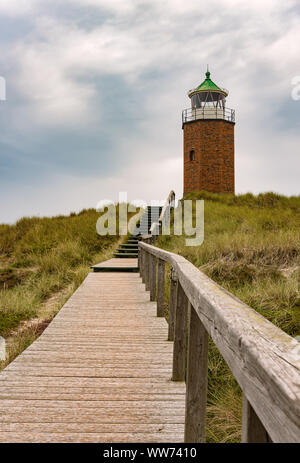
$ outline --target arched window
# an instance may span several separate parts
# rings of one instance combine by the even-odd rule
[[[194,161],[195,159],[195,152],[193,148],[190,152],[190,161]]]

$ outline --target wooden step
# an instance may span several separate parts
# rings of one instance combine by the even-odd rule
[[[138,247],[130,248],[125,247],[123,248],[124,247],[119,247],[117,251],[118,252],[131,252],[135,253],[138,252]]]
[[[125,267],[103,267],[100,266],[96,267],[90,267],[93,268],[94,272],[133,272],[137,273],[139,272],[139,268],[137,267],[129,267],[131,266]]]
[[[135,273],[139,271],[138,262],[137,258],[135,257],[131,259],[123,259],[113,258],[109,260],[102,263],[100,263],[90,267],[95,272],[135,272]]]
[[[114,253],[114,257],[119,258],[134,258],[138,257],[138,253]]]

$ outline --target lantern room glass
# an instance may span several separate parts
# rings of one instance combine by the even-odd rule
[[[222,93],[209,91],[207,92],[203,92],[195,93],[191,98],[191,104],[193,109],[206,107],[212,107],[224,109],[225,107],[225,97]]]

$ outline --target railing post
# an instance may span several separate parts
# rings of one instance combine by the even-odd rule
[[[158,267],[157,271],[158,275],[157,288],[157,316],[159,317],[163,317],[164,315],[164,288],[165,268],[165,263],[162,259],[158,259]]]
[[[208,368],[208,334],[197,314],[193,306],[189,302],[189,325],[188,348],[187,370],[186,381],[186,404],[185,427],[185,437],[184,442],[189,443],[201,443],[205,442],[206,409],[207,401],[207,390]]]
[[[272,442],[270,437],[264,427],[250,403],[244,393],[243,396],[242,421],[242,443],[268,443]]]
[[[170,281],[170,288],[169,309],[168,330],[168,340],[173,342],[174,338],[174,329],[175,315],[177,299],[177,283],[178,281],[176,273],[174,269],[172,268],[171,272]]]
[[[185,381],[185,371],[186,349],[186,330],[187,308],[187,304],[188,300],[179,281],[177,287],[177,299],[175,317],[174,341],[173,354],[173,370],[172,381]]]
[[[149,273],[150,267],[150,255],[146,250],[145,255],[145,287],[146,291],[149,291],[150,287],[150,277]]]
[[[156,299],[156,257],[152,255],[150,255],[150,301],[155,301]]]
[[[145,250],[141,248],[141,257],[140,266],[140,270],[142,281],[144,284],[145,282]]]
[[[142,256],[143,252],[142,248],[138,247],[138,264],[140,276],[142,277],[142,270],[143,272],[142,263]]]
[[[142,261],[142,268],[143,266],[142,275],[142,282],[145,283],[146,273],[146,252],[143,248]]]

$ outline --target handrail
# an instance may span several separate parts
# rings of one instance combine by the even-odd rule
[[[160,214],[158,222],[153,222],[150,228],[150,231],[151,235],[155,235],[155,236],[159,235],[159,232],[161,228],[163,221],[170,207],[175,204],[175,191],[171,190],[165,203]]]
[[[167,211],[169,207],[173,205],[174,207],[175,201],[175,192],[172,190],[171,190],[165,203],[163,207],[159,218],[159,222],[162,222]]]
[[[207,383],[207,334],[211,337],[243,391],[242,442],[300,442],[300,343],[282,331],[254,310],[217,284],[183,257],[139,241],[139,262],[141,275],[150,290],[150,299],[158,301],[157,314],[163,316],[164,266],[167,261],[172,267],[172,274],[169,313],[169,339],[174,341],[173,380],[184,380],[186,367],[185,360],[186,340],[185,325],[189,317],[189,333],[186,380],[187,386],[185,436],[185,442],[205,442],[206,393]],[[191,314],[187,318],[188,307]]]

